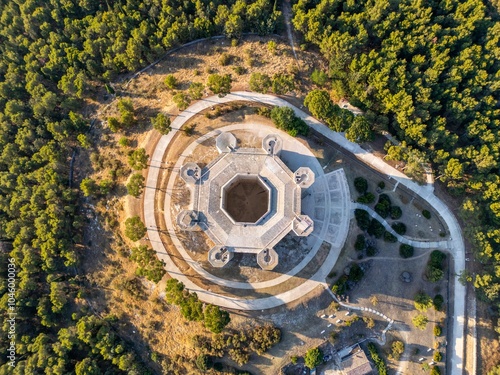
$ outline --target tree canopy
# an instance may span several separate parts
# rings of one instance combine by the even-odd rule
[[[500,97],[500,20],[498,3],[476,0],[447,2],[424,2],[405,0],[396,2],[380,1],[362,2],[319,0],[298,0],[294,6],[293,24],[303,35],[306,42],[316,45],[327,60],[329,66],[328,75],[334,97],[347,99],[365,112],[369,124],[380,130],[388,130],[402,142],[397,145],[387,142],[388,159],[405,161],[405,173],[416,176],[425,174],[424,165],[430,162],[439,179],[449,187],[451,192],[463,197],[462,216],[466,218],[465,234],[474,244],[476,256],[484,266],[474,283],[482,299],[497,307],[500,302],[500,273],[496,272],[500,264],[500,164],[500,113],[497,108]],[[325,106],[316,99],[314,103],[321,119],[325,120]]]

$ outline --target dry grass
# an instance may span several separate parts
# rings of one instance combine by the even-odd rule
[[[91,286],[89,300],[95,311],[103,315],[114,314],[120,318],[117,328],[143,355],[144,360],[148,361],[151,351],[173,358],[180,356],[194,359],[198,351],[190,345],[193,334],[208,334],[201,324],[186,322],[175,308],[171,308],[158,298],[164,287],[165,280],[156,285],[144,281],[136,295],[129,293],[123,285],[124,280],[134,280],[135,264],[128,259],[128,250],[132,245],[122,235],[123,223],[127,217],[143,213],[141,200],[126,196],[125,183],[132,172],[127,165],[127,152],[137,147],[144,147],[150,156],[160,136],[156,131],[151,131],[150,117],[161,111],[175,117],[179,112],[172,100],[175,90],[168,90],[163,82],[167,74],[172,74],[180,81],[177,91],[186,89],[192,81],[205,84],[209,73],[231,74],[233,79],[232,90],[247,90],[251,72],[264,72],[271,76],[276,73],[287,73],[297,70],[297,63],[292,57],[289,47],[278,41],[278,53],[272,56],[267,50],[267,39],[249,38],[236,47],[230,47],[228,41],[212,41],[187,48],[170,56],[162,63],[133,80],[126,88],[124,84],[115,85],[116,90],[122,97],[133,100],[137,123],[133,129],[114,134],[105,125],[108,116],[117,116],[116,101],[104,100],[105,95],[101,92],[97,95],[99,101],[89,101],[85,111],[92,116],[97,113],[97,122],[90,135],[97,148],[83,152],[78,156],[75,166],[75,179],[90,177],[98,181],[109,178],[110,163],[118,163],[122,173],[116,178],[117,186],[113,191],[115,198],[107,199],[88,207],[87,213],[91,221],[84,235],[86,248],[81,267]],[[245,119],[250,121],[256,119],[252,109],[247,107],[239,111],[232,111],[218,118],[215,123],[201,115],[192,120],[196,125],[194,137],[211,129]],[[302,98],[310,87],[309,82],[300,77],[308,77],[313,68],[318,66],[319,60],[310,53],[301,53],[300,67],[301,73],[298,77],[303,86],[293,94]],[[176,157],[193,138],[181,133],[177,137],[166,161]],[[254,319],[235,315],[230,326],[245,326]],[[222,52],[229,54],[230,64],[222,67],[218,61]],[[118,140],[125,135],[131,143],[130,147],[118,146]],[[244,67],[246,72],[240,76],[235,73],[234,66]],[[191,365],[186,364],[189,373],[197,372]],[[101,162],[95,163],[95,155],[99,155]],[[164,171],[163,182],[168,176],[168,171]],[[259,121],[270,122],[259,117]],[[100,219],[94,218],[94,211]],[[169,245],[169,238],[164,241]]]

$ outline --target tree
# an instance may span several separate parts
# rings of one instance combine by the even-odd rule
[[[359,115],[354,117],[354,119],[352,123],[346,131],[345,134],[346,139],[352,142],[361,143],[365,142],[372,141],[374,137],[373,132],[371,126],[363,115]]]
[[[364,236],[365,235],[359,234],[356,239],[354,246],[355,250],[360,251],[364,250],[366,246],[366,240]]]
[[[97,364],[94,360],[89,358],[86,358],[81,361],[76,363],[75,368],[75,374],[78,375],[101,375],[102,373],[99,368]]]
[[[376,295],[374,295],[370,297],[370,301],[374,307],[375,306],[378,304],[378,299]]]
[[[230,317],[228,312],[221,309],[217,306],[209,304],[205,307],[204,314],[204,323],[207,328],[212,332],[217,334],[221,332],[224,328],[230,321]]]
[[[52,311],[55,313],[61,312],[67,302],[66,292],[64,289],[64,284],[59,282],[50,282],[50,300],[52,304]]]
[[[169,89],[174,89],[176,88],[178,83],[177,79],[174,75],[170,74],[168,74],[165,78],[164,82],[166,87]]]
[[[135,124],[135,117],[133,104],[131,100],[123,99],[122,99],[118,101],[118,108],[120,115],[120,121],[122,125],[122,126],[129,127]]]
[[[404,258],[409,258],[413,256],[414,250],[413,246],[406,244],[401,244],[400,247],[399,252],[401,257]]]
[[[198,82],[192,82],[189,87],[188,89],[188,93],[189,97],[193,100],[198,100],[202,98],[203,96],[204,86],[202,83]]]
[[[296,116],[292,108],[288,107],[273,107],[271,111],[271,118],[277,128],[287,131],[290,135],[295,136],[299,134],[302,135],[307,135],[309,129],[307,125],[304,121]]]
[[[420,291],[415,295],[414,302],[415,308],[420,311],[424,312],[431,307],[432,307],[432,301],[431,297],[424,292]]]
[[[304,357],[305,362],[305,366],[312,370],[314,368],[323,362],[323,352],[317,347],[315,348],[309,349],[306,353]]]
[[[362,177],[356,177],[354,180],[354,185],[357,192],[361,194],[365,194],[367,191],[368,187],[368,183],[366,179]]]
[[[329,95],[327,91],[323,90],[311,90],[307,95],[304,101],[304,104],[312,114],[315,117],[319,119],[328,123],[330,117],[334,115],[334,108]]]
[[[442,329],[440,325],[436,324],[434,327],[433,331],[434,335],[434,336],[438,337],[441,336],[442,332]]]
[[[166,293],[165,298],[168,304],[180,305],[182,301],[184,293],[183,294],[184,288],[184,284],[176,279],[173,278],[168,280],[167,279],[165,291]]]
[[[232,80],[229,74],[222,75],[216,74],[212,74],[208,76],[207,86],[214,94],[218,94],[220,98],[224,96],[229,93],[230,93]]]
[[[149,157],[146,153],[146,151],[143,147],[138,149],[130,152],[128,158],[128,162],[131,167],[135,170],[139,170],[143,169],[147,167],[147,161]]]
[[[133,241],[137,241],[141,239],[145,235],[147,231],[145,226],[142,222],[139,216],[134,216],[126,219],[125,224],[125,235],[130,239]]]
[[[256,352],[257,354],[261,355],[281,340],[281,331],[279,328],[269,325],[263,325],[255,328],[251,330],[250,334],[251,340],[250,344],[250,348]]]
[[[402,217],[402,211],[400,207],[396,206],[391,206],[390,213],[390,215],[391,219],[396,220]]]
[[[435,310],[438,311],[442,311],[443,304],[444,302],[444,298],[442,295],[438,294],[433,298],[433,305]]]
[[[371,219],[371,218],[368,212],[364,210],[360,209],[355,209],[355,217],[358,227],[362,230],[366,230],[370,227]]]
[[[182,92],[179,92],[175,94],[172,99],[177,106],[180,111],[182,111],[186,109],[189,106],[190,102],[190,98],[186,94]]]
[[[128,194],[133,196],[137,198],[142,192],[143,191],[145,178],[140,173],[136,173],[131,176],[131,177],[127,185],[126,186]]]
[[[272,92],[278,95],[283,95],[295,89],[294,76],[280,73],[274,75],[271,82],[271,86]]]
[[[311,75],[311,81],[315,84],[319,86],[325,86],[328,80],[328,75],[322,71],[316,69],[315,68]]]
[[[164,263],[157,258],[155,251],[149,248],[145,245],[141,245],[131,249],[131,254],[130,258],[136,262],[138,266],[136,272],[137,275],[146,277],[149,280],[153,282],[158,283],[162,278],[166,272],[164,268]]]
[[[158,113],[156,117],[150,119],[153,126],[153,128],[160,132],[160,133],[164,135],[168,134],[171,130],[171,122],[170,118],[166,115],[162,113]]]
[[[253,91],[261,93],[266,93],[269,89],[271,85],[271,81],[268,75],[256,72],[252,73],[249,82],[250,89]]]
[[[397,361],[399,361],[399,360],[405,349],[405,347],[403,342],[398,340],[396,340],[392,342],[391,347],[391,354],[393,359]]]
[[[84,149],[88,149],[92,147],[92,145],[88,136],[84,134],[79,134],[77,137],[77,139],[80,144]]]
[[[116,117],[108,117],[108,125],[111,131],[113,132],[117,132],[121,127],[121,125],[119,121]]]
[[[428,318],[425,315],[419,314],[413,318],[412,321],[415,327],[421,330],[425,330],[428,322]]]
[[[401,222],[396,222],[391,225],[391,227],[396,233],[400,235],[404,235],[405,234],[407,229],[405,224]]]
[[[438,366],[434,366],[431,368],[430,375],[441,375],[441,374],[440,370]]]
[[[199,370],[204,372],[208,370],[210,366],[210,357],[204,354],[199,354],[201,355],[198,355],[195,361],[195,363],[197,367]]]
[[[81,183],[80,185],[80,189],[81,189],[84,196],[86,197],[94,195],[98,190],[98,189],[97,185],[93,179],[89,178],[84,178]]]

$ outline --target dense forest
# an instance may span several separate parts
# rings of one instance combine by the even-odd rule
[[[101,374],[146,374],[153,372],[113,330],[114,316],[98,317],[86,308],[84,287],[78,269],[82,228],[86,224],[79,209],[80,193],[69,181],[70,158],[89,125],[79,112],[85,98],[94,94],[95,88],[116,78],[118,74],[134,70],[155,60],[170,48],[194,39],[222,33],[233,38],[244,32],[263,34],[274,32],[280,14],[269,0],[244,1],[110,0],[106,1],[84,0],[0,0],[0,234],[2,278],[1,289],[1,307],[4,318],[9,317],[7,309],[9,296],[6,280],[8,259],[16,266],[16,320],[14,340],[17,345],[15,368],[4,354],[0,359],[0,373],[29,374]],[[5,354],[10,344],[8,322],[4,319],[0,341],[1,352]],[[182,372],[182,366],[175,366],[174,373]]]
[[[402,141],[400,145],[386,144],[389,159],[406,161],[406,173],[418,172],[424,163],[432,163],[438,179],[446,185],[452,193],[463,198],[461,215],[467,224],[464,228],[465,236],[473,242],[477,259],[482,263],[482,271],[475,276],[464,274],[463,279],[472,281],[481,299],[491,304],[497,311],[500,307],[500,71],[500,25],[498,11],[490,2],[478,0],[454,1],[371,0],[367,1],[315,0],[299,0],[294,6],[293,24],[303,35],[305,42],[317,46],[328,62],[333,97],[345,97],[365,111],[366,117],[377,130],[388,130]],[[500,321],[496,331],[500,333]]]

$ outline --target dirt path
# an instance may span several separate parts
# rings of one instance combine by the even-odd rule
[[[295,50],[293,34],[292,29],[291,19],[292,17],[292,12],[290,0],[284,0],[283,3],[283,14],[288,37],[292,50],[293,53],[296,60],[299,61]]]

